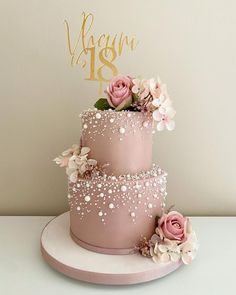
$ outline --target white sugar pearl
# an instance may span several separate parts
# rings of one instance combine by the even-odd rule
[[[98,214],[100,217],[103,216],[103,212],[101,211],[99,211]]]
[[[87,182],[86,187],[89,188],[90,186],[89,182],[88,184]]]
[[[127,190],[127,187],[124,185],[121,186],[121,191],[124,192]]]
[[[144,121],[142,125],[144,126],[142,127],[146,127],[144,128],[148,127],[149,124],[148,121]]]
[[[101,117],[101,114],[99,113],[98,113],[94,116],[98,119],[102,118]]]
[[[77,184],[78,189],[80,186],[80,184]]]
[[[97,184],[97,187],[100,188],[103,186],[101,184]]]
[[[111,118],[110,121],[112,124],[114,122],[114,118]]]
[[[126,133],[125,132],[125,128],[121,127],[120,126],[119,132],[122,134]]]
[[[130,213],[131,217],[135,217],[135,215],[136,217],[135,212],[132,212]]]
[[[100,193],[100,197],[104,197],[104,193]]]
[[[111,188],[110,190],[109,188],[108,193],[111,194],[112,192]]]
[[[141,186],[138,184],[136,184],[135,187],[136,189],[140,189]]]
[[[131,113],[128,112],[127,116],[130,117],[131,117]]]
[[[149,182],[146,182],[145,185],[148,186],[149,186]]]
[[[85,123],[83,126],[84,129],[87,129],[88,127],[87,123],[86,125]]]
[[[112,203],[110,203],[109,206],[110,209],[113,209],[114,208],[114,204]]]
[[[86,195],[88,196],[85,196],[84,200],[87,202],[89,202],[91,198],[89,197],[91,196]]]
[[[73,198],[73,195],[72,197],[69,193],[67,197],[69,199]]]
[[[142,196],[142,194],[140,192],[138,195],[138,198],[141,198]]]
[[[77,209],[79,212],[81,210],[80,206],[78,206]]]
[[[148,205],[149,210],[150,209],[154,206],[150,203]]]

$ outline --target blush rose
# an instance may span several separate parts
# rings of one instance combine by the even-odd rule
[[[132,101],[132,93],[131,89],[133,85],[132,84],[132,80],[130,77],[126,76],[120,76],[113,78],[110,83],[105,92],[106,92],[108,97],[107,98],[109,105],[117,110],[117,111],[128,108],[131,105]]]
[[[163,234],[167,239],[177,241],[182,243],[186,241],[187,237],[187,232],[188,218],[184,217],[183,215],[176,211],[172,211],[167,214],[165,214],[159,219],[158,224],[159,227],[163,233]]]

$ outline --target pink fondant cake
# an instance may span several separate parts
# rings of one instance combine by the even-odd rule
[[[157,165],[152,163],[152,139],[156,129],[160,131],[164,129],[173,130],[175,125],[173,119],[175,112],[165,86],[158,80],[135,79],[128,76],[114,77],[106,90],[106,98],[99,99],[95,104],[95,109],[85,111],[80,115],[82,123],[82,132],[79,145],[74,145],[54,161],[62,167],[66,167],[66,172],[68,176],[68,199],[70,207],[70,230],[71,238],[79,245],[89,250],[109,254],[131,254],[138,250],[142,255],[153,258],[154,262],[182,259],[184,263],[190,261],[196,248],[188,220],[176,211],[164,213],[166,193],[166,173]]]
[[[71,235],[74,240],[84,247],[100,252],[114,254],[123,253],[127,254],[134,252],[139,240],[143,237],[148,237],[152,235],[156,215],[161,214],[166,194],[166,173],[156,166],[152,166],[152,134],[153,130],[151,116],[143,113],[124,111],[117,112],[109,110],[107,111],[87,111],[82,114],[82,146],[89,146],[91,150],[90,155],[102,165],[109,164],[104,168],[105,174],[88,179],[80,179],[75,183],[69,181],[69,195],[71,230]]]

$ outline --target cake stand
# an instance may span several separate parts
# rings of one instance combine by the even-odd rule
[[[92,283],[112,285],[125,285],[145,282],[160,278],[176,270],[181,266],[181,262],[172,262],[156,264],[150,259],[143,257],[139,253],[130,255],[110,255],[97,253],[84,249],[75,243],[70,236],[69,212],[66,212],[51,220],[45,227],[42,232],[41,239],[41,249],[43,257],[49,265],[58,271],[70,277],[75,279]]]

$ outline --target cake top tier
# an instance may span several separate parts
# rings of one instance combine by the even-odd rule
[[[81,145],[90,148],[90,156],[94,159],[96,159],[99,165],[106,166],[104,170],[109,175],[114,175],[118,176],[124,174],[133,174],[150,169],[152,162],[152,124],[153,122],[151,114],[131,111],[121,111],[117,112],[113,110],[100,111],[96,110],[85,111],[81,116],[82,122],[82,130]]]

